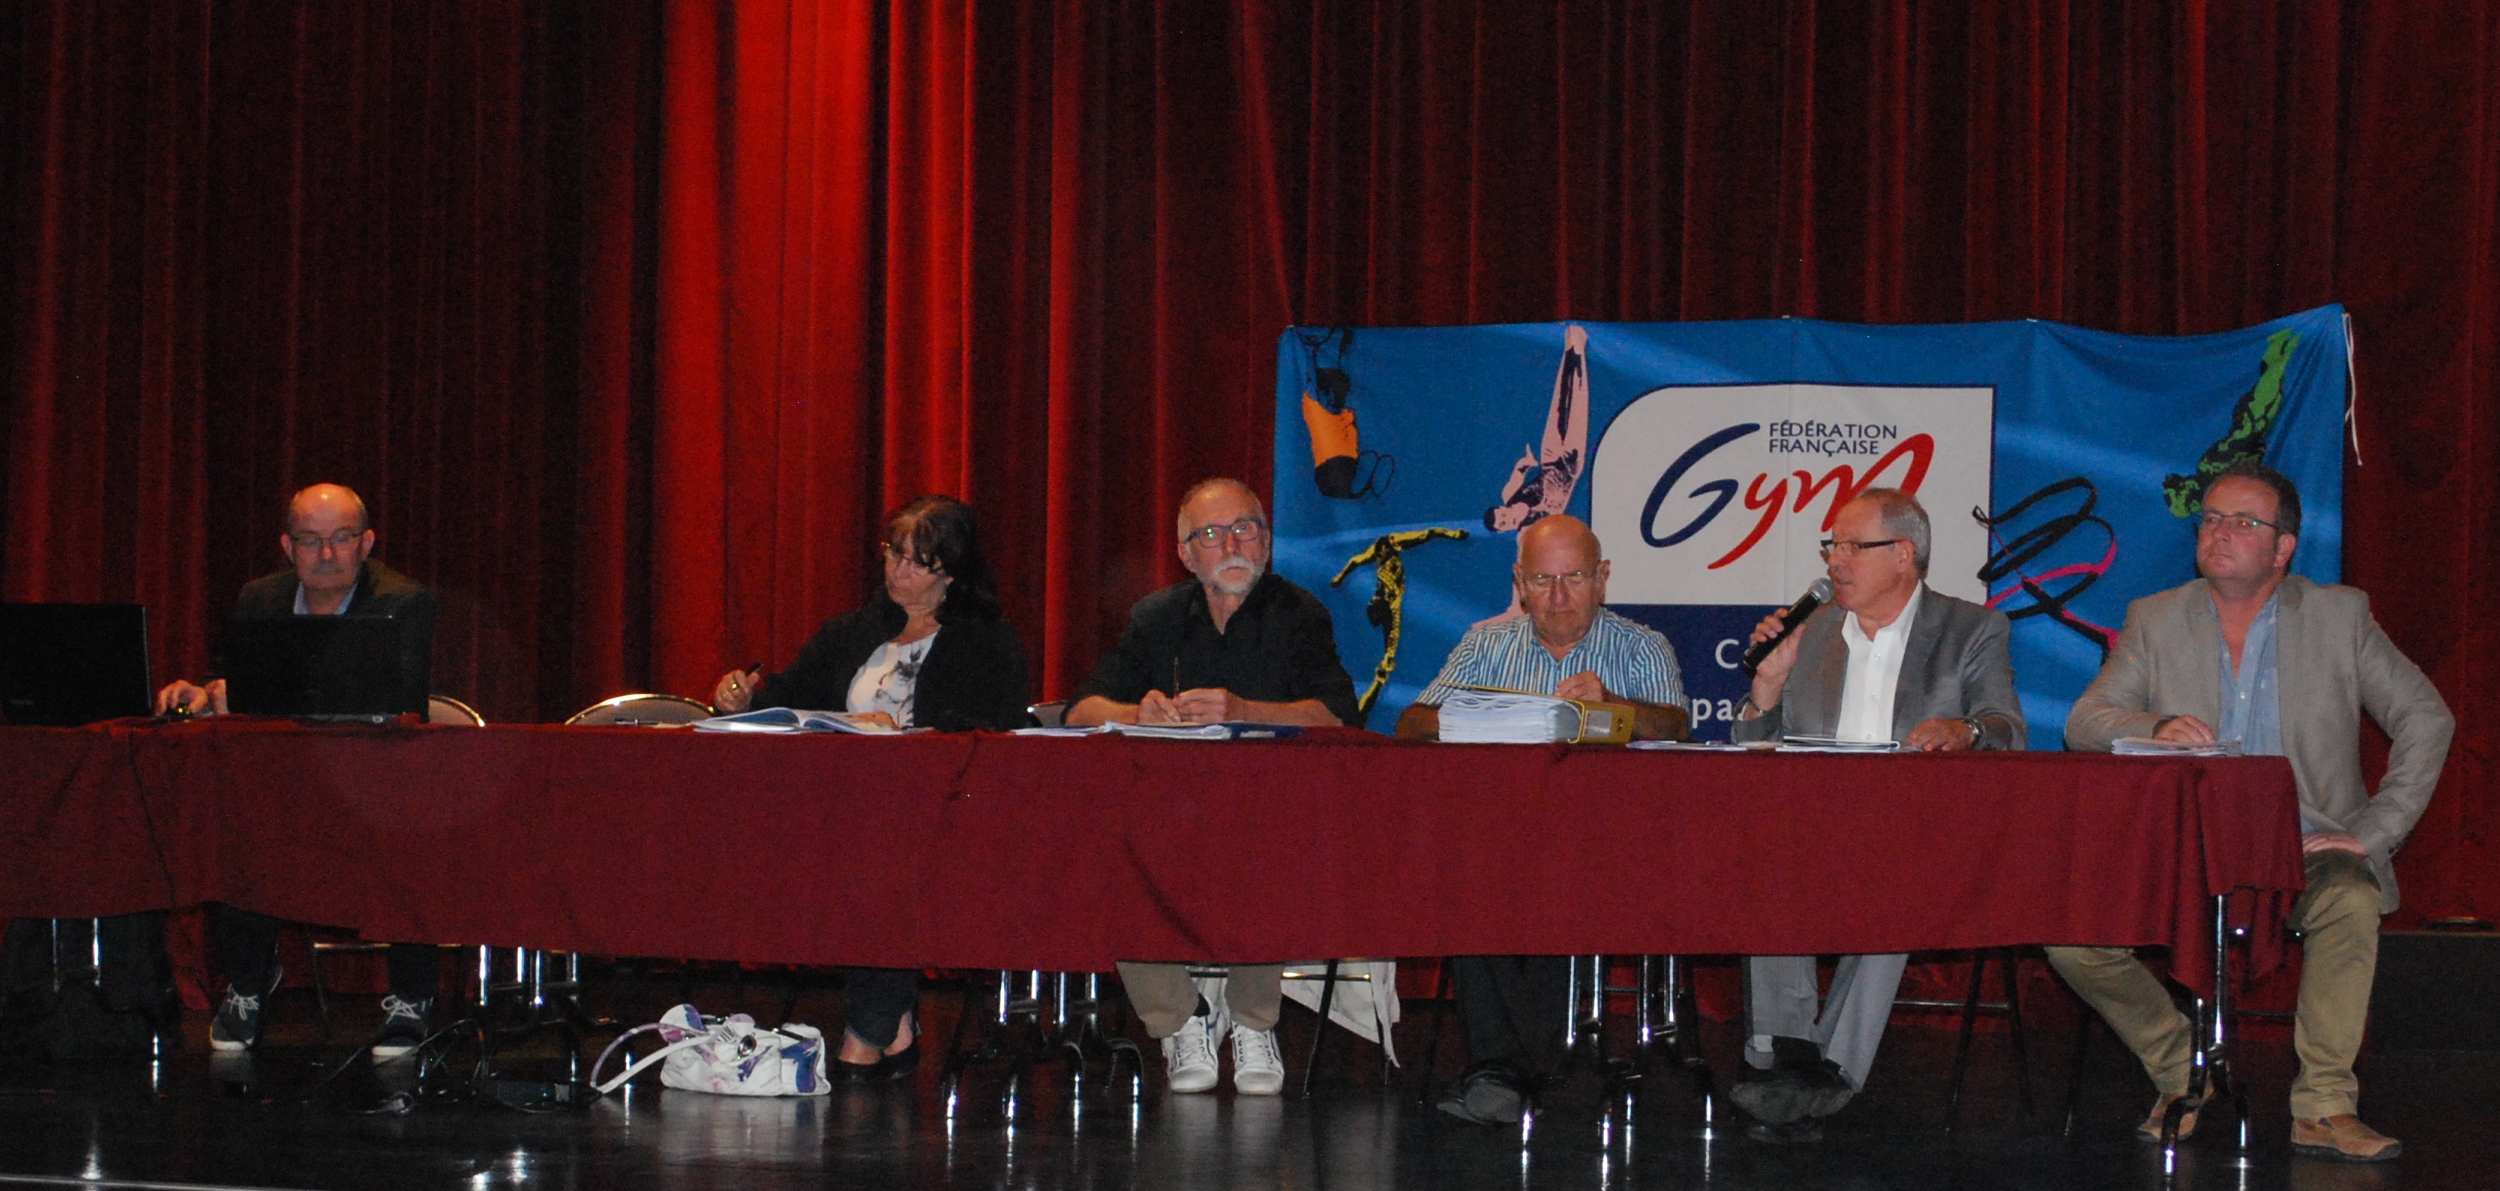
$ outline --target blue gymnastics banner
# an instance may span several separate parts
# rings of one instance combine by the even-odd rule
[[[1865,487],[1901,487],[1917,495],[1933,522],[1932,588],[2004,610],[2013,620],[2013,660],[2034,747],[2058,749],[2070,704],[2097,671],[2131,600],[2194,578],[2194,522],[2206,478],[2240,458],[2261,458],[2300,486],[2305,519],[2293,570],[2323,583],[2340,578],[2341,455],[2348,396],[2344,310],[2330,305],[2239,331],[2191,337],[2125,336],[2036,321],[1944,326],[1864,326],[1795,319],[1679,324],[1560,323],[1441,328],[1291,328],[1279,339],[1274,506],[1276,570],[1319,595],[1334,615],[1340,654],[1364,696],[1368,726],[1386,732],[1470,626],[1518,611],[1511,576],[1517,531],[1543,516],[1568,512],[1595,528],[1610,564],[1607,605],[1668,635],[1693,701],[1696,739],[1721,739],[1747,685],[1738,664],[1749,628],[1824,573],[1817,548],[1839,506]]]

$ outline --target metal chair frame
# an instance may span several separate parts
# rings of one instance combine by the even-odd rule
[[[1663,1057],[1686,1079],[1696,1099],[1705,1136],[1709,1136],[1717,1117],[1715,1079],[1700,1050],[1698,1005],[1683,956],[1638,955],[1627,957],[1634,967],[1634,982],[1626,986],[1606,983],[1607,956],[1571,956],[1566,985],[1567,1017],[1559,1079],[1577,1065],[1588,1065],[1606,1084],[1600,1123],[1600,1146],[1610,1146],[1620,1118],[1628,1139],[1631,1115],[1649,1065]],[[1436,979],[1429,1042],[1417,1079],[1417,1103],[1429,1103],[1447,1007],[1454,1002],[1449,966],[1446,958]],[[1633,1043],[1629,1057],[1611,1057],[1607,1052],[1605,1011],[1608,997],[1633,997]],[[1520,1141],[1523,1148],[1532,1140],[1542,1100],[1533,1080],[1523,1093]]]
[[[427,723],[454,726],[484,726],[486,721],[474,707],[455,697],[438,693],[429,696]]]
[[[1072,1094],[1081,1103],[1094,1054],[1100,1053],[1106,1089],[1118,1083],[1121,1062],[1128,1063],[1131,1101],[1143,1096],[1143,1052],[1132,1040],[1102,1028],[1101,974],[999,969],[993,1012],[975,1015],[973,1002],[979,986],[969,986],[940,1083],[945,1117],[952,1121],[959,1110],[962,1076],[975,1065],[1009,1058],[1008,1080],[1001,1094],[1002,1110],[1011,1121],[1018,1111],[1027,1075],[1046,1058],[1055,1055],[1068,1063],[1073,1083]],[[1009,1054],[1008,1042],[1019,1019],[1030,1024],[1033,1044]],[[980,1045],[966,1047],[976,1015],[982,1020]]]
[[[568,726],[658,726],[683,724],[711,717],[715,710],[708,704],[682,696],[646,692],[622,694],[605,699],[568,717],[564,722]]]
[[[1977,1016],[1982,1012],[2001,1013],[2008,1017],[2017,1072],[2020,1116],[2029,1117],[2036,1111],[2029,1068],[2026,1027],[2019,992],[2019,948],[2005,947],[1973,952],[1971,977],[1966,997],[1960,1001],[1908,998],[1896,998],[1893,1008],[1958,1011],[1961,1015],[1952,1076],[1948,1089],[1947,1130],[1959,1129],[1958,1105],[1964,1089]],[[1991,958],[1997,959],[2003,1000],[1992,1002],[1982,1000],[1985,975]]]

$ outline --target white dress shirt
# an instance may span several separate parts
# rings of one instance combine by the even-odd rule
[[[1897,618],[1870,636],[1864,632],[1855,612],[1847,613],[1840,632],[1849,652],[1836,735],[1840,740],[1860,742],[1893,742],[1892,726],[1894,701],[1907,638],[1922,599],[1923,583],[1916,586]]]

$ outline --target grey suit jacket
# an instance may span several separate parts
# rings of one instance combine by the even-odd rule
[[[2357,837],[2367,850],[2382,891],[2382,914],[2400,904],[2391,858],[2406,840],[2433,794],[2454,729],[2454,719],[2439,693],[2417,667],[2399,652],[2369,612],[2367,594],[2345,585],[2322,586],[2293,574],[2277,588],[2277,686],[2282,734],[2304,808]],[[2100,672],[2071,710],[2064,731],[2069,749],[2105,751],[2120,737],[2151,736],[2163,716],[2192,715],[2209,725],[2219,725],[2221,629],[2208,582],[2200,580],[2132,602],[2122,632]],[[2376,798],[2370,796],[2361,776],[2358,716],[2365,709],[2392,738],[2389,764]]]
[[[2028,733],[2016,692],[2009,651],[2010,623],[2005,614],[1924,588],[1904,651],[1893,703],[1893,739],[1902,740],[1921,722],[1935,718],[1974,718],[1982,725],[1978,749],[2022,749]],[[1738,741],[1777,739],[1787,734],[1829,736],[1836,732],[1849,655],[1841,633],[1844,611],[1827,603],[1800,626],[1798,659],[1783,689],[1780,703],[1752,720],[1738,719],[1731,724],[1731,737]]]

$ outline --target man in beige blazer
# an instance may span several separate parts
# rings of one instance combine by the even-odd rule
[[[2245,752],[2288,756],[2298,783],[2307,884],[2291,915],[2306,937],[2294,1043],[2302,1068],[2289,1094],[2296,1152],[2363,1162],[2394,1158],[2402,1146],[2359,1121],[2353,1062],[2362,1039],[2376,959],[2380,916],[2399,904],[2392,862],[2432,796],[2453,731],[2453,718],[2438,692],[2374,622],[2364,592],[2286,574],[2300,528],[2299,494],[2282,474],[2249,460],[2226,469],[2207,489],[2197,527],[2198,581],[2136,601],[2102,670],[2071,711],[2065,730],[2069,749],[2107,751],[2122,737],[2193,743],[2239,740]],[[2140,1133],[2157,1138],[2165,1110],[2187,1090],[2193,1029],[2155,978],[2124,948],[2051,947],[2049,961],[2142,1059],[2160,1094]],[[2358,715],[2366,709],[2394,742],[2378,795],[2370,796],[2360,770]],[[2181,1137],[2195,1127],[2193,1110],[2181,1119]]]

